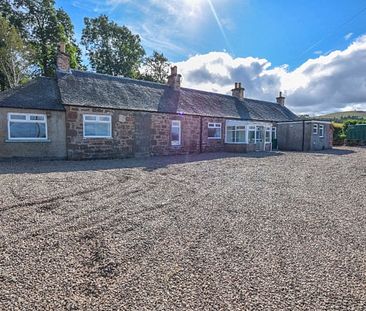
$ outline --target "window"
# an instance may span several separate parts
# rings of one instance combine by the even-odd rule
[[[221,139],[221,123],[208,123],[208,138],[211,139]]]
[[[111,116],[109,115],[83,115],[83,132],[84,138],[110,138],[112,137],[111,132]]]
[[[313,134],[316,135],[318,134],[318,124],[314,124],[313,127]]]
[[[271,141],[271,128],[269,127],[266,128],[265,137],[265,141],[266,143],[270,143]]]
[[[13,113],[8,113],[8,140],[47,140],[47,116],[43,114],[35,114]]]
[[[181,145],[181,122],[178,120],[173,120],[171,124],[171,145],[173,146],[177,146]]]
[[[226,129],[226,142],[229,143],[245,143],[245,126],[227,126]]]
[[[256,139],[256,127],[254,126],[249,126],[248,137],[249,143],[250,143],[254,144]]]
[[[276,127],[273,127],[272,130],[272,139],[277,139],[277,134]]]
[[[319,125],[319,137],[324,137],[324,125]]]

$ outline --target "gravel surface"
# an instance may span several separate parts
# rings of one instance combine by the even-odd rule
[[[366,310],[366,149],[349,147],[316,153],[262,153],[242,155],[221,153],[140,159],[69,162],[0,162],[0,310]]]

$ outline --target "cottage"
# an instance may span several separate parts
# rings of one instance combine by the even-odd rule
[[[244,89],[240,83],[235,83],[231,96],[184,88],[180,84],[181,77],[177,72],[177,68],[173,66],[167,84],[162,84],[69,69],[69,58],[62,46],[57,61],[58,68],[56,78],[38,78],[21,87],[0,93],[0,158],[31,157],[39,158],[66,159],[120,158],[137,156],[161,155],[221,151],[249,152],[254,151],[270,151],[277,147],[277,138],[280,147],[291,149],[294,143],[290,137],[301,135],[303,129],[297,126],[300,121],[284,104],[285,98],[280,94],[275,103],[246,98]],[[327,129],[323,127],[324,139],[328,139]],[[331,147],[328,141],[326,147]]]

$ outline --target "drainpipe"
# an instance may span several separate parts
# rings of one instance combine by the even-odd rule
[[[305,120],[303,120],[303,124],[302,139],[302,152],[304,152],[305,138]]]
[[[202,127],[203,125],[202,116],[200,116],[200,132],[199,147],[199,152],[202,153]]]

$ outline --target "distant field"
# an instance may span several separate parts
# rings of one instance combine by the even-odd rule
[[[321,115],[316,118],[325,119],[327,119],[336,120],[348,118],[354,119],[358,119],[365,118],[366,120],[366,111],[349,111],[345,112],[339,112]]]

